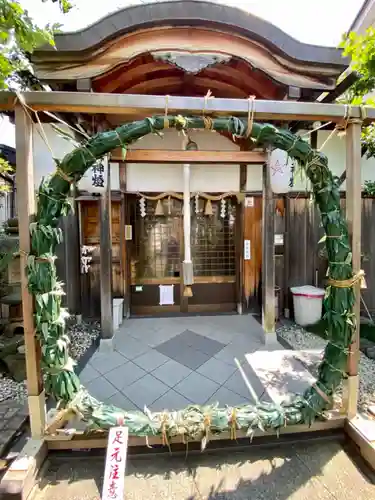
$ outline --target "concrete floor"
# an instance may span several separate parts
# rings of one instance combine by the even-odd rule
[[[241,452],[202,454],[188,456],[186,460],[178,456],[145,456],[141,458],[128,458],[125,482],[126,493],[124,498],[128,500],[293,500],[371,500],[375,498],[374,478],[358,459],[354,460],[337,441],[325,441],[323,442],[264,448],[250,447]],[[51,458],[49,465],[32,496],[32,500],[96,500],[100,499],[104,466],[104,458],[81,458],[72,453],[66,458]]]
[[[192,404],[218,403],[222,406],[227,405],[234,406],[256,402],[256,397],[263,401],[279,401],[292,394],[302,392],[311,382],[311,377],[305,369],[294,360],[280,359],[287,352],[277,343],[273,346],[274,352],[265,352],[263,342],[264,335],[260,324],[254,316],[225,315],[166,318],[145,318],[126,320],[116,334],[113,342],[114,350],[110,352],[98,349],[80,374],[80,379],[94,397],[106,403],[128,410],[143,410],[146,405],[151,411],[177,410]],[[277,389],[272,391],[267,389],[272,385]],[[241,365],[240,371],[236,359]]]

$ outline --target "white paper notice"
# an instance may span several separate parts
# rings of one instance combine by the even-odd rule
[[[282,234],[275,234],[274,244],[277,245],[283,245],[284,243],[284,235]]]
[[[244,260],[251,260],[251,241],[249,240],[244,240]]]
[[[115,499],[122,500],[124,497],[124,490],[125,470],[127,454],[128,440],[128,427],[115,427],[110,429],[108,439],[108,440],[103,487],[102,500],[108,500]]]
[[[254,207],[254,197],[246,197],[245,200],[245,207],[248,208]]]
[[[173,305],[174,303],[174,285],[159,285],[160,295],[159,304],[162,305]]]

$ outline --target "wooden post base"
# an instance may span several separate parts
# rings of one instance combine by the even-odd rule
[[[357,415],[358,392],[359,386],[359,378],[357,374],[353,376],[349,376],[346,380],[343,381],[343,400],[342,406],[341,413],[347,415],[349,420],[353,418]]]
[[[41,467],[47,455],[48,449],[45,440],[30,439],[24,447],[14,462],[12,463],[0,482],[0,491],[8,492],[13,495],[8,497],[21,500],[26,500],[30,494],[35,485],[36,478]]]
[[[346,421],[344,428],[346,433],[349,437],[357,446],[362,457],[373,470],[375,470],[375,422],[371,420],[367,420],[359,415],[354,418]]]
[[[30,421],[31,436],[35,439],[40,439],[44,434],[45,427],[46,423],[46,415],[45,394],[44,389],[39,395],[35,396],[28,396],[28,405],[29,409]]]

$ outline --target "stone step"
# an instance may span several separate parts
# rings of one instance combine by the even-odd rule
[[[251,385],[253,380],[258,380],[255,390],[261,401],[272,401],[278,403],[285,401],[289,401],[297,394],[302,394],[310,385],[316,381],[315,377],[311,374],[307,367],[317,365],[322,357],[322,351],[312,350],[295,351],[293,350],[276,350],[272,351],[260,350],[259,351],[245,355],[245,362],[242,364],[243,372],[253,375],[248,378]],[[263,394],[260,393],[259,387],[263,387]]]

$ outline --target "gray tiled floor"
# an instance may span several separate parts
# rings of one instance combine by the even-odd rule
[[[145,405],[153,411],[160,411],[164,409],[177,409],[192,404],[218,403],[222,405],[240,405],[253,400],[249,384],[262,400],[267,400],[267,391],[255,372],[247,364],[246,357],[262,349],[262,341],[263,335],[261,327],[253,316],[205,316],[170,318],[143,318],[126,320],[114,337],[114,352],[96,352],[82,372],[81,381],[86,384],[93,396],[106,402],[125,409],[143,409]],[[241,373],[237,367],[241,363]]]

